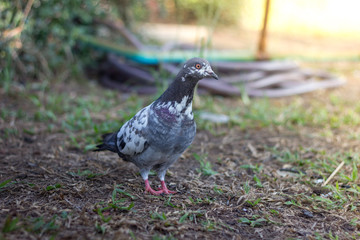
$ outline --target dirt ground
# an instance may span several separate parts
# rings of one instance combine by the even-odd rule
[[[152,196],[144,193],[144,184],[136,167],[121,160],[114,153],[97,153],[69,146],[69,134],[59,131],[50,133],[45,130],[45,123],[20,120],[16,122],[18,129],[26,129],[30,126],[41,129],[34,134],[24,131],[2,138],[0,148],[0,226],[0,239],[355,239],[359,236],[359,202],[351,201],[343,204],[341,208],[332,208],[321,202],[331,190],[319,187],[314,181],[321,178],[316,170],[296,165],[301,174],[283,176],[279,170],[287,167],[277,152],[300,152],[299,160],[315,161],[323,159],[322,152],[329,154],[351,150],[355,152],[359,150],[358,140],[350,140],[342,129],[334,130],[335,135],[325,136],[319,133],[323,130],[310,126],[296,126],[291,129],[281,126],[274,126],[243,129],[237,126],[216,126],[213,133],[200,129],[193,144],[171,168],[166,177],[169,189],[179,192],[171,196]],[[349,83],[341,89],[314,92],[303,96],[304,101],[326,101],[326,96],[331,92],[345,98],[357,98],[360,91],[356,76],[346,70],[355,68],[355,63],[346,63],[334,66],[330,63],[319,63],[314,67],[333,68],[348,77]],[[25,109],[29,113],[35,110],[17,98],[2,93],[3,105],[17,109]],[[212,172],[201,171],[200,161],[211,163]],[[153,187],[161,185],[154,174],[149,178]],[[2,135],[5,128],[13,123],[1,120]],[[271,101],[276,105],[293,99],[289,98]],[[86,94],[79,83],[79,94]],[[315,203],[311,200],[317,197],[321,200]],[[227,103],[233,104],[230,98]],[[341,200],[332,200],[336,203]]]

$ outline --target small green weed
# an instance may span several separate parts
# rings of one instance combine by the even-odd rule
[[[196,219],[204,215],[204,212],[202,211],[189,211],[185,212],[181,217],[180,216],[179,223],[183,223],[184,221],[188,219],[188,220],[192,222],[194,221],[196,224],[197,220]]]
[[[287,201],[283,204],[287,205],[292,206],[290,205],[297,206],[299,207],[301,205],[295,200],[290,200],[288,201]]]
[[[118,185],[115,185],[112,194],[111,199],[111,203],[104,204],[106,203],[102,202],[101,202],[95,205],[95,209],[92,210],[97,213],[100,217],[103,222],[108,222],[111,220],[111,216],[107,217],[104,216],[104,212],[113,209],[113,210],[124,211],[130,211],[134,206],[134,202],[132,202],[127,206],[123,204],[128,201],[127,199],[128,197],[131,201],[132,200],[136,199],[136,197],[128,193],[124,190],[120,188],[122,186]],[[124,198],[117,199],[118,195],[122,196],[122,195],[126,197]]]
[[[270,209],[269,211],[271,211],[269,212],[275,215],[279,215],[279,211],[278,211],[274,209]]]
[[[253,201],[249,200],[246,201],[250,206],[254,207],[259,203],[261,202],[261,198],[257,198],[257,199]]]
[[[17,182],[12,180],[13,179],[9,179],[7,180],[6,180],[0,183],[0,191],[6,187],[11,185]]]
[[[75,176],[78,177],[86,177],[88,179],[95,178],[95,177],[103,175],[104,174],[99,173],[95,173],[89,170],[82,170],[84,171],[78,170],[76,174],[76,172],[68,172],[68,174],[75,177]]]
[[[49,221],[45,221],[42,217],[35,218],[28,221],[27,227],[26,227],[29,232],[33,232],[38,233],[41,235],[47,232],[49,232],[57,230],[60,227],[56,223],[57,216],[55,214]]]
[[[198,172],[206,176],[209,176],[217,174],[217,172],[212,169],[212,166],[210,162],[206,160],[207,155],[201,155],[201,156],[195,153],[193,155],[196,161],[197,160],[200,164],[200,168],[196,170],[198,171]]]
[[[215,185],[213,188],[213,191],[216,193],[221,195],[222,193],[223,195],[223,190],[219,187]]]
[[[156,212],[152,212],[151,215],[151,219],[155,220],[158,219],[165,221],[167,218],[165,214],[166,213],[159,214],[161,213]]]
[[[246,165],[241,165],[240,168],[246,169],[250,169],[256,172],[261,172],[261,171],[263,168],[264,167],[258,164],[254,165],[250,164],[244,164]]]
[[[96,232],[101,233],[99,234],[104,234],[106,233],[106,229],[107,229],[105,224],[101,224],[103,225],[99,224],[96,220],[95,227]]]
[[[2,230],[3,233],[8,233],[13,231],[20,227],[18,224],[19,220],[19,218],[18,217],[12,218],[9,214],[6,219],[3,227]]]
[[[171,202],[171,200],[172,196],[170,196],[164,201],[164,205],[167,206],[174,208],[178,208],[181,209],[183,208],[179,205],[176,205]]]
[[[201,203],[204,201],[200,198],[198,198],[195,200],[190,196],[187,198],[192,202],[190,203],[197,204]]]
[[[251,226],[252,227],[260,227],[267,223],[268,222],[267,220],[263,218],[259,218],[259,216],[255,215],[253,216],[249,217],[251,218],[241,217],[238,221],[238,222],[247,224]]]
[[[254,175],[253,179],[255,182],[256,183],[255,186],[259,188],[263,188],[263,186],[259,178],[255,175]]]
[[[243,189],[246,195],[247,194],[250,192],[251,188],[250,184],[249,186],[249,181],[246,181],[243,185]]]
[[[46,191],[51,191],[52,190],[61,188],[62,186],[62,185],[58,183],[54,185],[50,185],[45,188]]]

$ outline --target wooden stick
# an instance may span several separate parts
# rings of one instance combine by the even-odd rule
[[[270,0],[266,0],[265,5],[264,17],[263,22],[262,31],[261,29],[258,45],[256,57],[257,60],[264,60],[269,58],[267,54],[266,48],[267,38],[267,30],[268,22],[270,7]]]
[[[343,160],[338,166],[329,177],[322,185],[322,187],[326,186],[329,182],[336,174],[343,166],[345,162]]]

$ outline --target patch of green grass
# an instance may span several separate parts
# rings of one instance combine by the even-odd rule
[[[6,187],[11,185],[17,182],[15,181],[12,180],[12,179],[8,179],[0,183],[0,191]]]
[[[238,167],[245,169],[250,169],[256,172],[261,172],[263,168],[263,166],[258,164],[253,165],[251,164],[245,164]]]
[[[104,175],[101,173],[95,173],[89,170],[82,170],[84,171],[79,170],[76,172],[68,172],[69,175],[73,176],[82,177],[86,177],[87,179],[91,179],[96,177],[99,176]]]
[[[220,195],[223,194],[223,190],[219,187],[216,185],[213,187],[213,191],[218,194]]]
[[[116,185],[115,184],[114,189],[112,193],[112,201],[115,205],[117,202],[116,198],[118,194],[121,195],[123,195],[131,199],[131,200],[135,200],[137,198],[124,190],[120,188],[122,186],[120,185]]]
[[[202,203],[203,201],[203,199],[199,198],[198,197],[195,201],[190,195],[188,198],[191,202],[191,203],[196,204]]]
[[[9,215],[10,216],[7,216],[3,226],[2,231],[4,233],[8,233],[13,231],[19,228],[20,227],[18,223],[19,223],[19,218],[17,217],[14,218]]]
[[[40,236],[44,234],[44,233],[53,232],[59,229],[60,226],[56,224],[56,221],[57,217],[55,214],[49,221],[43,219],[45,218],[42,217],[34,218],[27,221],[26,228],[27,231],[36,233],[40,234]]]
[[[213,231],[217,229],[218,229],[216,222],[212,221],[211,221],[207,219],[206,221],[202,221],[201,223],[203,226],[205,230],[209,231]]]
[[[207,96],[202,96],[196,110],[200,110],[205,109],[211,112],[224,114],[230,116],[231,123],[244,129],[248,128],[274,126],[278,125],[285,126],[291,129],[298,126],[328,127],[332,129],[347,126],[356,126],[360,124],[360,103],[355,104],[345,101],[334,100],[334,97],[329,97],[336,105],[327,104],[314,100],[310,106],[300,97],[295,97],[292,101],[276,105],[267,98],[258,99],[254,99],[243,101],[237,100],[240,107],[235,109],[227,104],[225,99],[219,97]],[[209,123],[205,124],[197,119],[200,129],[213,129],[216,124]]]
[[[339,237],[336,235],[334,236],[331,231],[330,231],[328,235],[328,237],[332,240],[339,240]]]
[[[64,128],[71,131],[79,131],[83,130],[92,129],[94,124],[90,115],[89,109],[77,108],[72,113],[65,115],[65,119],[62,123],[63,128]]]
[[[189,220],[191,222],[195,222],[195,223],[197,222],[197,218],[202,217],[204,214],[204,212],[200,210],[196,211],[188,211],[184,212],[182,216],[179,219],[179,223],[182,223],[186,221],[187,220]]]
[[[269,211],[271,211],[269,212],[275,215],[279,215],[280,214],[279,211],[278,211],[274,209],[270,209]]]
[[[238,221],[238,222],[247,224],[251,226],[252,227],[260,227],[267,223],[268,221],[268,220],[264,218],[260,218],[258,215],[254,215],[254,216],[249,217],[251,218],[241,217]]]
[[[16,136],[20,133],[19,132],[17,128],[3,128],[5,129],[0,129],[0,139],[5,139],[3,140],[7,139],[11,136]]]
[[[34,218],[24,218],[7,216],[7,217],[2,228],[2,233],[9,233],[20,230],[24,230],[28,232],[37,234],[40,238],[45,234],[51,234],[52,237],[49,239],[53,239],[56,235],[57,231],[60,227],[58,223],[57,224],[58,217],[56,214],[49,219],[46,219],[42,216]]]
[[[263,188],[263,186],[260,179],[255,175],[254,174],[253,179],[255,182],[255,186],[258,188]]]
[[[159,214],[161,213],[156,212],[152,212],[150,216],[152,220],[153,219],[154,220],[159,219],[165,221],[167,218],[165,214],[166,213]]]
[[[283,204],[291,206],[295,206],[299,207],[300,205],[297,201],[292,199],[292,200],[287,201]]]
[[[245,181],[247,182],[244,182],[243,187],[243,189],[246,195],[247,194],[250,192],[251,188],[249,184],[249,181]]]
[[[217,174],[217,172],[212,169],[212,166],[210,162],[208,161],[206,161],[207,155],[199,155],[195,153],[193,155],[196,161],[197,160],[200,164],[200,168],[196,170],[204,176],[209,176]]]
[[[342,173],[341,176],[341,177],[345,179],[345,181],[354,182],[356,182],[358,179],[358,172],[357,163],[354,161],[352,165],[353,165],[352,168],[351,176],[350,177]]]
[[[106,226],[105,224],[101,224],[103,225],[99,224],[96,220],[95,227],[96,232],[100,233],[101,234],[105,234],[106,232],[107,227]]]
[[[103,222],[108,222],[111,220],[111,216],[107,217],[105,217],[104,212],[108,212],[109,210],[122,211],[129,211],[134,207],[134,203],[132,200],[129,205],[125,205],[128,203],[128,199],[133,200],[137,199],[136,198],[136,197],[123,190],[120,185],[115,185],[111,197],[111,203],[107,203],[101,202],[95,205],[95,208],[92,210],[98,214]],[[118,196],[124,196],[122,197],[118,199]]]
[[[24,110],[20,109],[13,109],[5,107],[2,107],[0,110],[0,118],[6,121],[10,120],[11,119],[18,120],[22,119],[26,119],[27,118],[27,114]]]
[[[54,185],[49,185],[46,187],[45,188],[46,191],[51,191],[52,190],[61,188],[62,186],[62,185],[58,183]]]
[[[257,198],[256,200],[250,201],[252,200],[247,200],[246,203],[247,203],[252,207],[254,207],[261,202],[261,198]]]
[[[164,205],[167,206],[174,208],[177,208],[182,209],[182,206],[173,204],[171,201],[172,196],[170,196],[164,201]]]

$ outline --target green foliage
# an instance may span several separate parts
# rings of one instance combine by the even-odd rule
[[[68,73],[77,73],[81,71],[81,65],[88,63],[89,57],[89,51],[76,43],[77,36],[84,33],[91,34],[95,34],[96,29],[92,23],[94,18],[104,16],[104,10],[100,4],[100,0],[51,0],[53,1],[43,0],[26,1],[16,0],[5,0],[0,2],[0,32],[4,33],[0,37],[0,83],[2,87],[8,89],[11,81],[29,79],[40,79],[40,76],[45,76],[51,78],[61,73],[63,77],[70,74],[63,75],[64,71]]]
[[[15,230],[19,227],[18,225],[19,219],[18,217],[12,218],[9,214],[6,219],[4,225],[2,229],[2,232],[5,233],[11,232]]]

